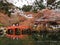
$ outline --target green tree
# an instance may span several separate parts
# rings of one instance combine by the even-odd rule
[[[22,8],[23,11],[27,11],[26,12],[31,10],[32,8],[32,6],[30,5],[24,5]]]
[[[55,10],[56,8],[60,8],[60,6],[57,5],[60,5],[60,1],[54,0],[47,0],[47,6],[51,5],[54,6]]]
[[[60,5],[60,1],[59,2],[58,0],[57,5]]]
[[[47,0],[47,3],[48,5],[53,3],[57,0]]]
[[[43,4],[43,0],[35,0],[34,5],[35,3],[35,7],[33,7],[41,10],[45,8],[45,6]]]
[[[4,1],[0,1],[0,10],[1,10],[6,13],[7,13],[10,18],[10,14],[9,9],[14,5],[12,4],[7,2],[7,0],[2,0]],[[2,2],[5,1],[7,3]],[[11,7],[11,5],[12,5],[12,6]]]

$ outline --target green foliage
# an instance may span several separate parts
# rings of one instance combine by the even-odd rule
[[[42,4],[39,5],[41,11],[43,9],[46,7]]]
[[[35,1],[37,2],[33,2],[35,3],[35,7],[34,8],[38,7],[36,8],[41,10],[45,8],[45,6],[43,4],[43,0],[38,1],[38,0]]]
[[[25,4],[22,8],[23,11],[27,11],[26,12],[31,10],[32,8],[32,6],[28,5],[26,6]]]
[[[37,13],[37,9],[33,8],[35,9],[31,11],[35,12],[33,13]]]
[[[20,6],[18,9],[21,10]]]
[[[51,4],[55,2],[57,0],[47,0],[47,4]]]
[[[0,5],[0,10],[6,11],[4,12],[7,13],[10,18],[10,14],[9,9],[11,8],[10,5],[12,4],[7,3],[3,3],[1,0]]]
[[[57,5],[60,5],[60,1],[59,2],[58,0]]]

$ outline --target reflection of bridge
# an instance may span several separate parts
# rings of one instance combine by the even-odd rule
[[[21,25],[19,26],[11,26],[4,28],[5,27],[0,28],[0,35],[2,38],[5,34],[6,37],[13,38],[13,39],[16,38],[21,38],[19,39],[26,37],[27,35],[31,35],[31,27],[29,26]],[[6,29],[6,30],[5,31],[5,29]]]
[[[28,35],[30,35],[31,29],[29,26],[21,25],[19,26],[13,26],[7,27],[7,31],[5,32],[7,32],[6,36],[10,38],[23,38],[27,36]]]

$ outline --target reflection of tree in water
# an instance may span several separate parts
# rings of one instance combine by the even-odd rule
[[[57,25],[57,22],[48,22],[52,25]]]

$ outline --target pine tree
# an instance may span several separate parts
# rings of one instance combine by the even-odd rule
[[[33,8],[34,11],[36,12],[38,9],[41,10],[45,8],[45,5],[43,5],[43,0],[35,0]]]

